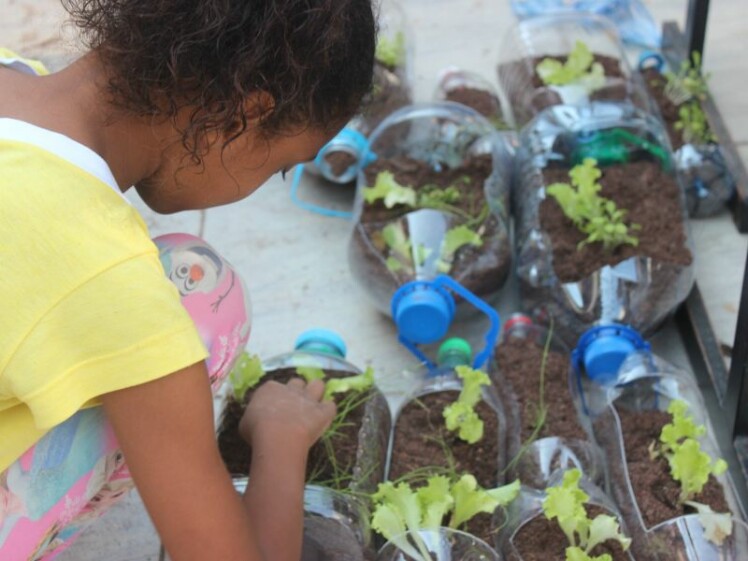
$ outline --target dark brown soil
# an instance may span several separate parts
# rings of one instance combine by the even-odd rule
[[[680,488],[679,484],[671,477],[668,463],[665,458],[659,458],[653,461],[649,457],[648,447],[653,442],[657,442],[663,426],[671,421],[671,417],[667,412],[655,411],[632,412],[617,408],[617,412],[620,417],[626,455],[626,463],[634,492],[645,525],[650,528],[663,521],[695,511],[688,507],[683,507],[677,504]],[[709,480],[700,494],[695,497],[695,501],[709,505],[716,512],[729,512],[721,484],[711,475]],[[616,485],[626,484],[615,480]]]
[[[507,418],[507,432],[512,435],[518,427],[520,441],[524,442],[533,432],[536,418],[536,409],[539,399],[540,374],[544,348],[531,339],[511,338],[498,345],[497,360],[503,380],[508,382],[509,388],[501,388],[503,394],[511,391],[513,400],[520,406],[520,427],[510,426]],[[569,439],[585,439],[586,435],[579,423],[575,407],[572,401],[568,384],[569,357],[561,352],[550,350],[546,358],[545,373],[544,398],[547,408],[545,424],[537,436],[538,440],[551,435]]]
[[[521,527],[513,539],[513,543],[519,552],[523,561],[566,561],[565,550],[570,544],[557,522],[546,519],[544,515],[540,514],[529,522]],[[593,548],[591,555],[596,556],[607,554],[612,556],[613,561],[628,561],[628,557],[618,542],[609,540]],[[610,512],[596,505],[586,505],[589,518],[593,518],[599,514],[611,514]]]
[[[336,151],[331,151],[325,155],[325,160],[329,165],[333,175],[337,177],[342,175],[349,167],[357,162],[357,160],[351,153],[341,150]]]
[[[683,218],[680,189],[675,179],[663,171],[658,162],[641,161],[626,164],[613,165],[602,169],[603,175],[599,181],[602,186],[600,195],[614,201],[619,209],[627,209],[626,224],[639,224],[642,229],[632,232],[639,240],[638,246],[622,245],[611,251],[606,251],[600,242],[584,245],[580,250],[577,245],[586,238],[564,214],[560,206],[553,197],[548,196],[541,202],[540,211],[541,227],[552,239],[554,271],[561,282],[577,282],[604,266],[617,264],[633,256],[645,256],[662,262],[685,266],[692,263],[692,255],[686,244],[687,239]],[[569,183],[568,168],[548,167],[543,172],[545,186],[556,182]]]
[[[332,455],[333,463],[323,440],[318,441],[310,450],[307,465],[307,482],[322,485],[340,490],[349,487],[357,457],[359,433],[367,402],[375,394],[371,393],[362,397],[347,417],[337,434],[329,438],[328,444],[334,452]],[[248,475],[251,459],[251,448],[239,435],[238,426],[246,405],[231,401],[227,405],[218,434],[218,444],[221,455],[231,475],[244,476]],[[266,373],[259,385],[271,380],[281,383],[285,383],[292,378],[298,376],[294,368],[288,368]],[[325,370],[327,378],[337,378],[351,376],[350,372]],[[348,394],[341,394],[336,399],[336,403],[340,404]],[[245,404],[249,401],[253,392],[246,392]]]
[[[647,68],[642,73],[645,85],[656,104],[664,121],[674,152],[685,144],[681,131],[675,129],[675,124],[679,119],[679,111],[680,105],[676,105],[665,94],[666,79],[654,68]]]
[[[442,414],[443,409],[457,398],[459,392],[450,390],[425,395],[406,405],[399,415],[395,426],[388,479],[393,481],[415,470],[425,471],[422,476],[429,477],[428,469],[449,468],[450,460],[444,450],[450,450],[456,474],[469,473],[474,475],[479,485],[484,488],[495,488],[499,481],[499,452],[498,419],[494,410],[486,402],[479,402],[475,409],[484,424],[484,437],[476,444],[469,444],[459,439],[456,432],[447,431]],[[494,543],[495,528],[490,514],[480,514],[467,523],[465,530],[477,536],[490,544]]]
[[[484,116],[495,122],[503,121],[502,111],[499,99],[495,95],[488,91],[475,88],[465,87],[461,87],[450,90],[445,96],[447,100],[463,104],[475,110]]]

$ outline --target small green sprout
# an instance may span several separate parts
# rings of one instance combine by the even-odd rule
[[[437,264],[437,268],[440,272],[447,273],[450,271],[455,256],[458,250],[464,246],[469,245],[476,247],[480,247],[483,242],[481,236],[475,232],[468,226],[463,224],[447,231],[442,242],[440,258]]]
[[[578,483],[581,477],[581,471],[575,468],[565,471],[561,486],[546,488],[546,497],[542,504],[544,514],[548,520],[556,520],[566,536],[570,546],[566,550],[566,561],[612,561],[612,557],[608,553],[592,557],[591,552],[596,546],[609,540],[614,540],[619,542],[624,551],[630,547],[631,539],[621,533],[617,520],[612,516],[600,514],[593,519],[588,517],[585,505],[589,501],[589,496],[579,488]]]
[[[701,71],[701,56],[699,52],[694,51],[690,60],[683,60],[677,72],[668,71],[663,73],[667,81],[664,90],[665,95],[677,106],[693,99],[702,101],[706,99],[708,94],[708,88],[707,81],[710,75],[703,75]]]
[[[606,250],[610,251],[623,244],[638,245],[638,238],[630,235],[629,230],[641,229],[638,224],[626,225],[624,221],[627,210],[618,209],[614,201],[600,196],[599,193],[602,187],[597,181],[603,173],[596,167],[597,161],[591,158],[585,158],[582,164],[576,165],[569,173],[572,184],[554,183],[546,188],[546,192],[555,199],[567,217],[572,221],[579,231],[587,235],[586,239],[579,243],[578,249],[589,243],[601,242]]]
[[[672,420],[662,428],[659,440],[661,445],[659,449],[654,445],[650,447],[650,457],[654,459],[662,455],[667,459],[673,479],[681,485],[681,491],[679,497],[679,503],[683,504],[687,501],[692,501],[693,497],[702,491],[711,474],[720,475],[726,471],[727,465],[723,459],[717,459],[714,463],[707,453],[702,451],[698,438],[705,433],[705,426],[696,424],[688,413],[688,406],[683,400],[673,400],[668,407],[668,413],[672,416]]]
[[[455,370],[458,376],[463,381],[462,389],[456,401],[444,408],[443,413],[447,429],[451,431],[458,431],[458,437],[471,445],[477,442],[483,437],[483,423],[475,411],[475,405],[481,400],[481,386],[490,385],[490,380],[487,374],[479,370],[473,369],[467,366],[457,366]]]
[[[684,142],[699,145],[705,145],[711,143],[716,142],[716,137],[709,126],[706,116],[698,100],[693,100],[684,103],[679,108],[678,112],[679,118],[674,124],[675,130],[681,131],[681,135]]]
[[[544,84],[559,86],[574,84],[582,85],[589,94],[605,86],[604,69],[600,63],[594,61],[594,57],[583,41],[576,41],[575,46],[564,63],[552,58],[546,58],[536,66],[536,72]]]
[[[402,32],[398,32],[391,38],[384,35],[380,35],[377,42],[375,52],[375,59],[392,70],[403,64],[405,56],[405,37]]]
[[[249,355],[245,350],[229,374],[229,379],[233,392],[234,397],[236,401],[242,402],[247,392],[258,384],[260,380],[265,374],[260,357],[257,355]]]
[[[312,366],[296,366],[296,373],[301,377],[308,383],[314,380],[325,380],[325,373],[321,368]]]
[[[386,245],[390,252],[386,262],[386,266],[390,271],[395,272],[405,269],[406,271],[413,272],[412,244],[404,230],[403,225],[399,222],[391,223],[384,227],[382,231],[382,237]]]
[[[361,374],[350,376],[343,378],[333,378],[328,380],[325,385],[325,390],[323,400],[330,400],[334,394],[343,393],[350,391],[354,391],[358,393],[366,391],[372,387],[374,383],[374,373],[373,368],[367,367],[365,371]]]
[[[397,182],[392,172],[386,171],[382,171],[377,176],[374,186],[363,188],[363,194],[366,202],[370,204],[382,199],[386,208],[392,208],[396,205],[403,205],[411,207],[416,207],[417,203],[417,195],[415,190],[411,187],[402,185]]]

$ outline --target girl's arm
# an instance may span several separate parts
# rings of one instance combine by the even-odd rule
[[[309,446],[333,418],[334,405],[319,402],[318,387],[293,382],[286,386],[269,382],[256,391],[253,400],[267,417],[258,419],[249,414],[242,424],[243,431],[252,439],[254,460],[245,505],[235,490],[217,449],[212,407],[212,397],[204,363],[199,363],[152,382],[110,393],[102,397],[105,410],[121,446],[133,478],[172,561],[219,559],[242,561],[297,561],[300,557],[303,516],[304,469]]]

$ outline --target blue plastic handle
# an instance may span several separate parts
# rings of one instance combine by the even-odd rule
[[[320,214],[324,216],[348,219],[352,219],[352,212],[348,211],[340,211],[316,205],[302,200],[298,198],[298,193],[299,187],[304,171],[304,164],[296,165],[292,182],[290,195],[293,203],[302,209]]]
[[[485,336],[485,346],[475,357],[473,361],[473,368],[478,369],[488,361],[496,345],[500,330],[500,317],[497,311],[490,306],[486,302],[475,295],[449,276],[441,274],[431,281],[426,282],[435,292],[453,291],[489,317],[490,326]],[[436,369],[437,365],[422,353],[415,343],[399,334],[398,339],[409,351],[428,367],[430,371]]]

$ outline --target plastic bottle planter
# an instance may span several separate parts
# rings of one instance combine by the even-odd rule
[[[558,104],[579,105],[595,100],[626,101],[645,110],[649,110],[650,101],[636,74],[631,71],[613,22],[604,17],[587,14],[559,14],[547,16],[541,16],[518,22],[505,36],[501,51],[503,57],[499,62],[497,69],[499,84],[510,110],[514,126],[520,129],[545,108]]]
[[[719,546],[706,539],[703,526],[691,508],[678,502],[680,485],[671,477],[667,460],[662,457],[651,459],[648,448],[653,442],[658,445],[662,427],[673,418],[666,411],[673,400],[681,400],[688,405],[687,411],[697,425],[706,423],[701,414],[705,409],[696,385],[689,377],[646,350],[638,350],[628,355],[614,376],[605,375],[597,378],[609,382],[605,386],[590,382],[585,374],[580,372],[578,382],[582,392],[579,408],[589,415],[594,437],[605,454],[608,468],[607,485],[620,510],[633,539],[632,552],[637,561],[735,561],[745,558],[748,546],[746,526],[733,516],[733,533]],[[710,475],[707,484],[694,500],[707,504],[717,513],[740,513],[728,477]],[[699,439],[702,448],[714,461],[719,457],[718,449],[707,427],[707,433]]]
[[[512,170],[512,161],[506,141],[484,117],[462,104],[443,102],[413,105],[399,110],[386,119],[370,137],[371,150],[378,158],[359,174],[354,212],[354,225],[349,244],[349,264],[354,277],[381,312],[389,314],[391,298],[400,286],[410,281],[428,281],[440,274],[447,274],[478,297],[486,299],[495,296],[507,278],[510,267],[507,203]]]
[[[301,560],[306,561],[363,561],[370,558],[371,553],[366,551],[362,544],[369,544],[371,537],[369,522],[370,513],[364,502],[348,494],[344,494],[326,487],[307,485],[304,491],[304,522]],[[245,492],[248,481],[246,477],[233,479],[235,489],[241,494]]]
[[[506,480],[520,479],[525,486],[544,490],[553,472],[559,469],[578,468],[593,482],[602,485],[604,474],[603,460],[598,448],[588,437],[582,422],[588,419],[579,417],[569,386],[569,349],[547,330],[532,323],[528,316],[516,313],[504,326],[502,340],[496,348],[496,360],[491,371],[491,377],[505,412],[506,422],[508,470]],[[538,422],[542,422],[541,428],[535,433]],[[541,391],[541,375],[544,385]]]
[[[363,100],[359,114],[352,119],[345,128],[322,149],[312,164],[308,164],[307,168],[328,180],[337,183],[349,183],[355,180],[360,167],[368,163],[366,138],[385,118],[396,110],[412,102],[412,62],[413,54],[412,35],[409,30],[407,20],[399,4],[391,0],[383,0],[379,7],[379,30],[374,64],[373,85],[370,94]]]
[[[355,497],[356,493],[372,493],[383,479],[389,436],[391,429],[391,416],[386,400],[377,388],[374,387],[360,394],[348,393],[337,394],[334,398],[338,406],[338,416],[333,422],[336,433],[327,439],[326,435],[311,448],[307,468],[307,482],[346,493],[332,504],[348,501],[353,503],[346,508],[351,512],[356,512],[365,506]],[[277,356],[263,362],[264,375],[260,381],[274,380],[282,382],[299,375],[298,371],[306,369],[323,371],[327,379],[351,376],[361,374],[360,370],[340,357],[345,356],[345,345],[340,339],[314,329],[302,335],[297,342],[297,351]],[[246,476],[251,452],[239,435],[237,429],[244,407],[229,395],[219,423],[218,442],[221,454],[230,472],[239,477]],[[366,540],[360,544],[368,546],[369,532],[346,526],[347,520],[344,516],[339,523],[343,525],[340,531],[356,537],[364,536]],[[251,397],[248,391],[244,401]]]
[[[475,110],[485,117],[499,130],[507,129],[508,125],[504,116],[499,95],[495,86],[485,78],[479,74],[461,69],[457,67],[447,67],[441,73],[434,96],[435,101],[450,101],[463,104]]]
[[[414,558],[403,553],[394,542],[387,542],[380,550],[375,561],[501,561],[500,557],[490,545],[470,534],[447,528],[441,528],[437,530],[423,530],[418,533],[431,554],[429,559]],[[406,534],[399,539],[407,539],[408,534]]]
[[[543,512],[542,503],[546,496],[545,491],[523,486],[517,498],[506,507],[498,509],[496,525],[501,528],[495,542],[496,548],[506,561],[524,561],[528,559],[541,559],[545,561],[565,561],[565,550],[569,545],[568,541],[556,520],[548,521]],[[589,497],[586,507],[589,518],[593,518],[599,514],[614,516],[618,519],[620,532],[630,537],[625,524],[610,498],[600,489],[583,476],[578,485]],[[600,549],[592,549],[595,555],[606,553],[612,554],[613,561],[635,561],[629,552],[624,552],[618,544],[606,542]],[[552,475],[551,484],[559,483],[564,472],[560,469]]]
[[[663,74],[664,64],[661,56],[651,54],[641,60],[639,67],[643,83],[653,99],[653,106],[663,121],[673,148],[675,165],[685,189],[689,215],[693,217],[704,217],[718,213],[733,194],[736,182],[728,169],[721,149],[704,113],[701,99],[691,96],[682,85],[683,72],[672,71],[673,78],[669,79]],[[702,92],[704,100],[709,95],[707,91]]]
[[[392,481],[417,469],[426,477],[439,474],[446,468],[450,468],[450,456],[457,474],[470,473],[475,476],[479,486],[489,489],[504,483],[502,473],[505,456],[504,414],[493,386],[483,386],[482,399],[474,408],[484,425],[483,436],[477,443],[470,444],[458,438],[457,433],[446,430],[443,408],[456,400],[462,387],[461,381],[452,373],[431,377],[425,377],[413,387],[412,393],[394,413],[395,420],[392,432],[387,464],[387,479]],[[489,543],[494,532],[489,514],[479,514],[466,524],[466,531]]]
[[[686,297],[693,284],[692,246],[683,193],[673,173],[667,140],[658,121],[626,104],[595,102],[585,107],[555,106],[544,111],[521,132],[517,159],[518,175],[514,198],[516,257],[522,307],[545,325],[553,318],[555,331],[570,347],[587,328],[597,323],[620,322],[631,325],[648,336],[669,316]],[[565,214],[557,200],[547,194],[547,186],[556,183],[574,184],[568,172],[592,157],[603,176],[597,181],[602,187],[599,196],[613,201],[618,210],[625,210],[624,224],[639,224],[628,232],[637,239],[638,245],[623,244],[607,250],[601,242],[588,243],[585,236]]]

